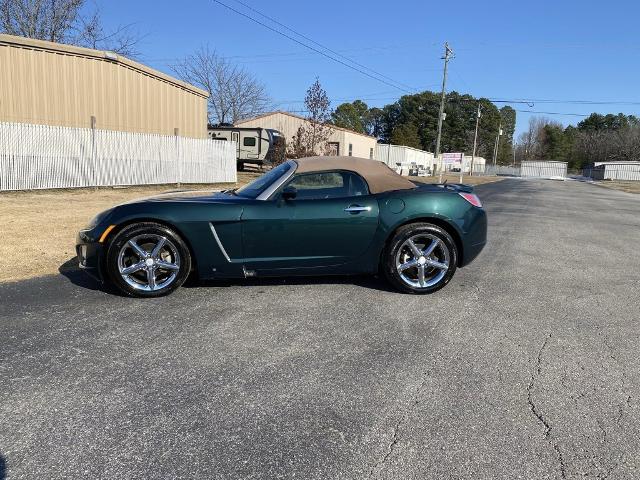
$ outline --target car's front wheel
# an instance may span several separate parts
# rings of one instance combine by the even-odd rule
[[[455,242],[445,230],[435,225],[427,223],[413,223],[399,228],[389,243],[384,254],[384,271],[387,278],[394,287],[403,292],[421,294],[434,292],[447,284],[454,275],[458,259],[458,254]]]
[[[168,294],[182,285],[189,275],[191,268],[191,260],[189,249],[179,235],[172,230],[160,224],[149,222],[144,222],[130,225],[122,229],[110,242],[106,257],[106,268],[109,278],[118,289],[129,296],[146,297],[156,297]]]

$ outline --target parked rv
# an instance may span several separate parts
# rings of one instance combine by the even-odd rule
[[[259,165],[267,163],[279,163],[276,161],[284,159],[286,147],[284,137],[278,130],[261,128],[245,128],[222,125],[208,128],[208,133],[210,138],[217,141],[235,141],[237,146],[237,165],[239,170],[243,170],[245,163]]]

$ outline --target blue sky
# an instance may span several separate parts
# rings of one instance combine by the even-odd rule
[[[413,89],[439,90],[442,72],[442,45],[447,40],[456,53],[451,63],[448,89],[495,99],[561,100],[565,103],[534,102],[533,106],[512,104],[517,110],[581,114],[619,112],[639,114],[640,108],[640,2],[629,0],[604,2],[591,0],[483,1],[434,2],[430,1],[366,1],[242,0],[328,47]],[[248,69],[265,84],[278,109],[300,110],[306,89],[318,75],[334,106],[360,97],[373,106],[380,106],[398,99],[404,92],[374,80],[314,53],[230,11],[210,0],[172,1],[158,0],[98,1],[106,26],[133,23],[146,36],[139,47],[141,62],[170,73],[170,65],[205,43]],[[531,113],[518,112],[517,134],[525,130]],[[547,114],[566,125],[580,121],[580,116]],[[627,104],[591,105],[565,101],[627,102]],[[235,0],[220,0],[254,16]]]

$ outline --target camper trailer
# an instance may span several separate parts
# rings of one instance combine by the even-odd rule
[[[267,163],[273,163],[284,158],[286,147],[284,138],[280,132],[274,129],[256,128],[246,128],[230,126],[217,126],[208,128],[209,137],[213,140],[220,141],[232,141],[236,142],[237,154],[237,165],[239,170],[243,170],[246,163],[250,164],[261,165]]]

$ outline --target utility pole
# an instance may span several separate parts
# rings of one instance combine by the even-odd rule
[[[439,183],[442,183],[442,160],[440,157],[440,146],[441,142],[442,126],[444,110],[446,90],[447,71],[448,63],[453,54],[453,50],[449,47],[448,42],[445,42],[445,53],[442,58],[444,61],[444,65],[442,87],[438,123],[438,127],[436,143],[436,150],[435,155],[438,162],[440,173]]]
[[[494,167],[496,167],[497,163],[497,159],[499,144],[500,137],[502,134],[502,126],[501,121],[500,119],[499,127],[496,139],[496,144],[495,142],[493,161]]]
[[[473,169],[476,151],[477,145],[477,139],[478,135],[479,123],[481,116],[481,105],[479,102],[478,105],[477,116],[475,130],[473,147],[472,151],[472,155],[470,169],[470,176],[473,176]]]

